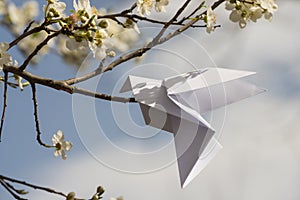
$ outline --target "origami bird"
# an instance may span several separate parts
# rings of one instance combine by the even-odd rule
[[[146,124],[174,134],[175,147],[177,156],[177,160],[181,186],[183,188],[191,182],[217,153],[221,146],[214,137],[215,131],[207,121],[201,116],[205,113],[218,108],[260,93],[266,91],[251,84],[238,79],[255,74],[255,72],[242,71],[220,68],[206,68],[159,80],[148,78],[129,75],[120,92],[132,91],[135,99],[139,104]]]

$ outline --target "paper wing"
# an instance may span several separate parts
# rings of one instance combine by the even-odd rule
[[[207,112],[218,108],[241,100],[255,95],[264,92],[265,90],[254,85],[238,79],[251,75],[256,73],[252,72],[217,68],[208,68],[208,69],[199,71],[191,72],[181,76],[186,77],[179,82],[174,83],[170,84],[171,80],[176,78],[170,78],[164,81],[164,83],[168,88],[168,94],[171,98],[175,99],[185,106],[202,114]]]

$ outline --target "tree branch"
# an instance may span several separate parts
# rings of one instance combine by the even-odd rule
[[[3,180],[9,181],[15,183],[19,184],[32,188],[36,190],[40,190],[45,191],[49,193],[55,194],[59,195],[63,197],[67,197],[67,195],[62,192],[60,192],[50,188],[40,186],[28,183],[24,181],[22,181],[8,177],[1,175],[0,176],[0,181]]]
[[[8,81],[8,72],[4,70],[4,85],[3,100],[3,108],[1,120],[0,131],[0,141],[1,143],[1,139],[3,128],[5,118],[7,103],[7,97]]]
[[[47,87],[52,88],[57,90],[61,90],[70,94],[74,94],[75,93],[93,97],[100,99],[118,102],[123,103],[132,103],[136,102],[134,98],[130,98],[116,97],[104,94],[91,91],[73,86],[69,85],[66,81],[56,80],[54,80],[38,76],[30,73],[25,70],[24,71],[20,71],[18,67],[12,66],[4,66],[4,70],[17,75],[25,79],[31,83],[32,84],[36,84],[43,85]]]
[[[48,148],[53,146],[44,143],[41,138],[41,134],[42,134],[40,130],[40,127],[38,115],[38,105],[36,95],[36,88],[34,83],[31,83],[32,92],[32,96],[34,111],[34,115],[36,128],[37,136],[36,138],[39,144],[43,146]]]

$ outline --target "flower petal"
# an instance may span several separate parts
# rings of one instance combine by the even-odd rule
[[[62,150],[61,153],[62,159],[65,160],[66,160],[67,156],[64,150]]]
[[[67,141],[63,143],[63,149],[67,151],[69,151],[72,147],[72,143]]]
[[[60,154],[60,151],[59,150],[55,150],[54,153],[54,154],[57,158]]]

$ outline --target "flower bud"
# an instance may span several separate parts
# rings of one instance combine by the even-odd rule
[[[106,54],[111,57],[115,57],[116,55],[117,54],[113,51],[110,51]]]
[[[67,196],[66,200],[74,200],[75,198],[75,193],[74,192],[70,192]]]
[[[97,189],[97,193],[100,197],[105,191],[104,188],[102,186],[98,186]]]
[[[100,28],[107,28],[108,26],[108,21],[106,20],[101,20],[98,25]]]

